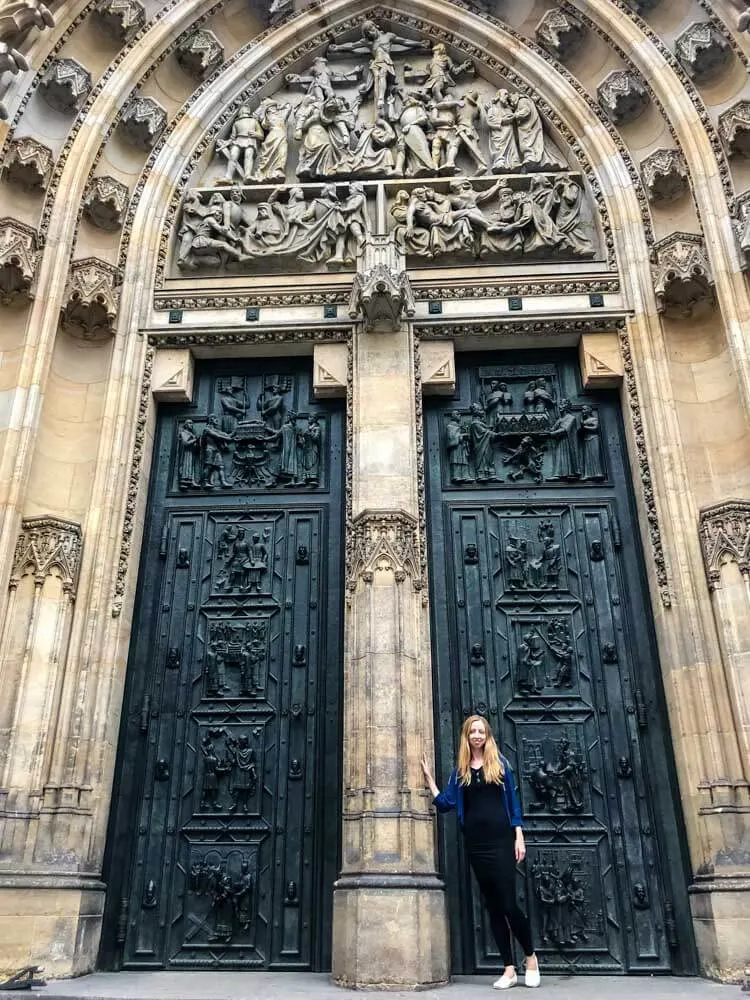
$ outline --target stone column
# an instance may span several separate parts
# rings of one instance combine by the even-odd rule
[[[345,623],[342,870],[334,891],[333,940],[333,978],[340,986],[411,989],[445,983],[449,977],[449,954],[444,889],[436,873],[436,847],[429,795],[424,788],[419,761],[423,749],[433,754],[432,682],[421,507],[419,495],[421,452],[421,397],[412,326],[401,319],[410,299],[405,273],[385,270],[376,276],[366,270],[355,282],[352,313],[365,315],[353,338],[349,393],[351,502],[347,527],[347,601]]]

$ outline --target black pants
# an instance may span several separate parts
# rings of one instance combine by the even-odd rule
[[[490,843],[468,845],[469,859],[489,915],[491,928],[504,966],[514,965],[510,931],[515,936],[527,958],[534,953],[530,923],[528,918],[518,905],[516,897],[516,873],[513,841],[504,839]]]

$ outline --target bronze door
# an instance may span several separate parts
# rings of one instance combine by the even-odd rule
[[[309,363],[234,362],[200,367],[194,405],[163,407],[159,417],[123,720],[108,855],[108,906],[102,957],[107,968],[327,968],[329,963],[331,887],[338,870],[340,689],[342,608],[342,406],[313,402]]]
[[[693,948],[686,889],[688,874],[655,647],[616,393],[582,394],[574,353],[548,352],[542,355],[466,357],[459,369],[457,398],[426,405],[431,576],[439,726],[439,774],[444,783],[451,769],[461,723],[472,711],[488,716],[515,770],[527,826],[528,855],[518,884],[531,918],[543,970],[605,973],[691,971]],[[441,843],[452,914],[454,970],[497,970],[499,959],[453,820],[442,820]]]

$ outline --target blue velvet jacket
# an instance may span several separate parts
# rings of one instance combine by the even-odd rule
[[[460,828],[464,827],[464,786],[458,781],[457,770],[453,769],[449,781],[445,789],[434,798],[433,803],[439,812],[446,813],[456,809]],[[505,771],[505,778],[503,783],[504,799],[506,810],[511,827],[523,828],[520,805],[516,789],[514,773],[507,759],[501,755]]]

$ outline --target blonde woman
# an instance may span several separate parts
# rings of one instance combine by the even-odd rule
[[[434,804],[440,813],[456,810],[467,847],[469,859],[489,914],[492,931],[504,965],[503,975],[493,984],[495,989],[507,989],[516,985],[518,980],[512,954],[511,931],[523,949],[526,962],[525,985],[532,988],[540,985],[539,965],[534,951],[529,920],[517,904],[515,863],[522,861],[526,854],[522,821],[513,772],[507,759],[501,755],[488,722],[483,716],[473,715],[466,720],[461,730],[457,767],[452,773],[445,791],[441,792],[437,786],[425,754],[421,762],[426,782],[434,797]]]

